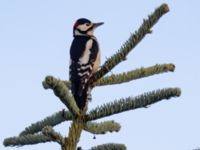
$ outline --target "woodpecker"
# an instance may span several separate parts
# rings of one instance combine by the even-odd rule
[[[91,98],[91,89],[89,84],[88,86],[88,82],[92,75],[98,70],[100,63],[100,53],[98,41],[94,35],[94,30],[101,25],[105,23],[101,22],[97,23],[94,23],[89,20],[85,18],[80,18],[74,23],[73,30],[73,36],[74,38],[71,45],[70,52],[70,67],[69,76],[71,83],[71,91],[75,99],[76,103],[79,108],[79,109],[84,110],[87,102],[92,99]]]

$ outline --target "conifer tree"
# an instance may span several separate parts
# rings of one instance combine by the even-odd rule
[[[46,89],[51,89],[60,100],[66,106],[67,110],[59,111],[50,116],[49,116],[42,120],[32,124],[23,131],[17,136],[6,138],[3,143],[6,146],[21,146],[49,142],[56,142],[60,145],[62,150],[72,150],[81,149],[81,147],[76,148],[80,139],[81,133],[84,130],[93,134],[104,134],[108,132],[118,132],[121,128],[120,124],[114,121],[95,122],[96,120],[119,113],[140,108],[144,108],[162,100],[180,96],[181,92],[180,88],[168,88],[160,89],[145,93],[135,97],[131,97],[121,98],[105,104],[103,104],[91,110],[80,111],[76,104],[74,99],[70,91],[70,82],[65,80],[61,80],[51,76],[47,76],[43,82],[43,87]],[[167,4],[163,4],[154,10],[155,11],[145,19],[139,29],[132,34],[129,38],[113,56],[111,56],[91,78],[88,83],[94,88],[100,86],[101,86],[125,83],[134,80],[162,73],[171,72],[175,71],[175,65],[171,63],[167,64],[158,64],[145,68],[142,67],[134,70],[117,74],[113,74],[109,76],[104,76],[120,63],[126,60],[127,56],[146,35],[152,33],[152,28],[162,16],[169,11]],[[112,143],[108,143],[93,147],[89,150],[125,150],[126,148],[125,144]],[[64,137],[53,129],[53,127],[65,121],[71,122],[71,126],[69,128],[68,136]],[[95,104],[95,99],[93,101]]]

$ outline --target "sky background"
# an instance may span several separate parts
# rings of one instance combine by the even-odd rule
[[[164,0],[142,0],[138,1],[128,0],[123,1],[109,0],[94,1],[90,0],[77,0],[71,1],[61,0],[57,1],[53,0],[0,0],[0,84],[0,116],[1,120],[0,127],[0,150],[39,150],[44,149],[53,150],[60,149],[59,145],[55,143],[40,144],[15,148],[5,148],[2,144],[4,138],[17,135],[26,127],[33,123],[42,119],[58,111],[62,110],[64,106],[53,93],[51,90],[44,90],[41,84],[46,75],[52,75],[61,79],[68,79],[69,50],[72,39],[72,27],[74,23],[78,18],[85,17],[95,22],[102,21],[106,23],[96,31],[96,35],[99,41],[101,49],[101,59],[102,63],[110,56],[116,52],[127,38],[141,25],[143,18],[145,18],[157,7],[164,2],[169,4],[170,12],[161,18],[159,22],[153,27],[153,33],[146,36],[142,41],[129,55],[127,60],[116,67],[112,72],[117,73],[128,71],[140,67],[147,67],[159,63],[175,63],[176,69],[174,73],[166,73],[145,78],[119,85],[101,87],[93,89],[93,100],[89,106],[89,110],[97,106],[122,97],[136,96],[145,92],[167,87],[179,87],[183,90],[181,97],[159,102],[146,109],[139,109],[119,114],[99,120],[98,121],[110,120],[112,119],[120,123],[122,127],[119,133],[108,133],[105,135],[97,135],[95,141],[92,134],[83,131],[79,144],[83,149],[87,150],[91,147],[96,145],[110,142],[123,143],[126,145],[128,150],[135,149],[140,150],[144,150],[148,149],[153,150],[191,150],[200,147],[200,103],[199,98],[200,70],[199,66],[200,62],[200,46],[199,42],[200,28],[200,12],[199,8],[200,4],[200,0]],[[61,132],[63,136],[68,133],[69,121],[55,127],[55,130]]]

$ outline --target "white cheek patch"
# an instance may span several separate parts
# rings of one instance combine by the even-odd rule
[[[80,25],[79,24],[78,29],[82,31],[86,31],[88,29],[88,25],[87,27],[84,23],[83,25]]]
[[[91,38],[86,44],[86,45],[83,55],[79,60],[79,63],[82,64],[87,64],[89,61],[90,55],[91,53],[90,49],[92,48],[93,41]]]

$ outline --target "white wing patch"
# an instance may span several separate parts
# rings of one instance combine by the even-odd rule
[[[93,44],[93,40],[91,39],[87,41],[89,42],[86,43],[86,45],[83,55],[79,60],[79,64],[85,64],[89,62],[90,55],[91,53],[90,49],[91,49]]]

